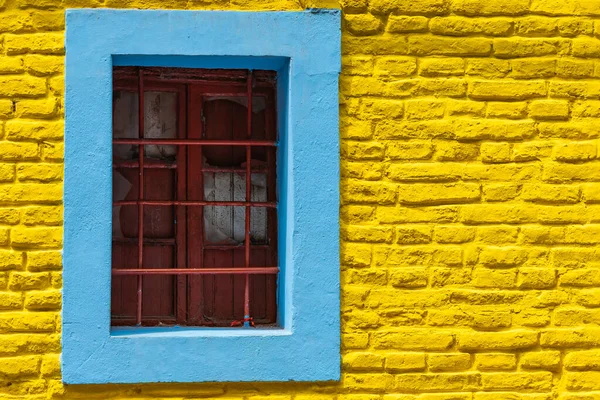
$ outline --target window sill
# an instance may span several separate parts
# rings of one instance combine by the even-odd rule
[[[165,338],[180,337],[195,337],[199,338],[208,337],[256,337],[279,336],[288,336],[292,334],[291,330],[278,327],[273,327],[263,328],[259,327],[253,328],[246,328],[242,327],[238,328],[222,328],[200,327],[181,327],[175,326],[173,327],[115,327],[111,329],[111,337],[139,338],[142,337],[156,338],[161,337]]]

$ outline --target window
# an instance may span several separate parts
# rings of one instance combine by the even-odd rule
[[[238,326],[270,326],[276,323],[277,234],[276,145],[276,73],[272,71],[115,67],[113,71],[113,148],[112,303],[112,326],[139,326],[172,325],[225,327]]]
[[[152,10],[79,9],[66,11],[64,229],[61,379],[68,384],[231,381],[337,381],[340,376],[339,162],[338,77],[340,69],[340,10],[314,9],[303,12],[241,12]],[[250,272],[249,313],[257,327],[244,320],[245,275]],[[267,274],[254,268],[279,268]]]

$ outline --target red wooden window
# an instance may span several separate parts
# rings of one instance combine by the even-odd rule
[[[268,71],[221,70],[115,67],[113,73],[113,176],[112,325],[130,326],[137,325],[237,326],[252,324],[268,325],[276,323],[277,237],[276,151],[275,72]]]

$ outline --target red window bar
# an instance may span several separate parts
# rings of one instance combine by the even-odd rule
[[[223,326],[255,325],[252,310],[251,276],[264,276],[267,312],[263,324],[275,323],[275,280],[279,270],[277,266],[276,229],[277,211],[275,165],[276,138],[275,127],[275,74],[268,71],[238,71],[116,67],[114,71],[114,90],[137,90],[137,134],[133,137],[112,137],[115,154],[125,145],[137,149],[137,160],[115,158],[114,171],[138,170],[138,177],[129,179],[137,182],[137,198],[128,195],[114,198],[113,226],[118,223],[121,230],[134,220],[133,215],[121,220],[125,207],[137,207],[137,238],[132,234],[116,237],[113,228],[113,285],[120,277],[136,277],[135,325],[171,324]],[[243,316],[234,312],[225,320],[215,321],[206,316],[206,301],[197,301],[208,285],[193,278],[212,277],[213,306],[215,310],[216,276],[243,276]],[[147,115],[146,95],[151,91],[177,94],[177,137],[146,137],[146,119],[156,115]],[[207,134],[206,115],[210,114],[205,99],[236,96],[233,102],[246,103],[245,134],[231,129],[229,136]],[[244,207],[243,243],[232,244],[229,237],[225,243],[211,243],[206,236],[204,209],[215,210],[219,207],[230,207],[232,215],[237,207]],[[144,318],[144,277],[166,276],[176,276],[173,300],[177,309],[175,318]],[[244,174],[244,200],[234,199],[225,201],[205,198],[204,177],[208,174]],[[147,237],[147,232],[155,230],[155,221],[147,216],[158,207],[174,209],[175,237]],[[252,213],[259,208],[265,208],[265,243],[252,243]],[[265,199],[252,201],[254,176],[263,173],[267,182]],[[253,125],[255,92],[264,100],[264,128]],[[148,246],[169,246],[177,248],[172,257],[163,252],[149,262],[144,253]],[[166,152],[175,147],[175,160],[155,160],[147,153],[147,148]],[[239,167],[223,160],[233,159],[242,147],[245,151],[245,162]],[[117,246],[137,246],[137,267],[131,268],[132,257],[124,255],[129,250]],[[176,194],[167,199],[158,198],[163,186],[175,186]],[[242,245],[244,253],[242,267],[235,265],[236,252]],[[116,295],[113,286],[113,309],[128,302]],[[175,180],[160,178],[161,171],[175,170]],[[229,123],[224,119],[211,125],[216,132]],[[149,297],[172,296],[167,284],[166,294],[159,291]],[[134,324],[126,320],[113,319],[113,324]],[[205,254],[210,251],[227,253],[223,255],[212,254],[213,260]],[[160,217],[160,230],[165,230],[164,217]],[[206,159],[217,160],[217,165],[207,164]],[[253,259],[262,259],[261,265],[253,265]],[[227,115],[215,110],[211,116]],[[241,125],[232,117],[232,127]],[[122,299],[119,304],[115,307],[115,297]],[[224,260],[230,260],[232,265],[222,265]],[[231,277],[232,294],[236,285]],[[262,249],[265,256],[256,256]],[[199,110],[203,119],[196,118]],[[230,229],[236,230],[234,220]],[[236,304],[224,305],[234,309]],[[235,197],[235,190],[231,189],[231,196]],[[159,261],[169,260],[164,266]],[[236,303],[233,293],[231,303]]]

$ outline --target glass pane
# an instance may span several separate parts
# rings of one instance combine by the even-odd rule
[[[159,139],[172,139],[177,137],[177,94],[173,92],[153,92],[149,91],[144,93],[144,138]],[[113,94],[113,138],[134,139],[139,138],[139,111],[138,92],[116,91]],[[168,145],[146,145],[145,150],[145,158],[164,160],[174,160],[176,153],[176,146]],[[115,158],[119,160],[133,160],[139,157],[138,145],[116,145],[113,150]]]
[[[177,137],[177,94],[173,92],[144,92],[144,138],[157,139],[173,139]],[[145,158],[167,160],[174,160],[176,155],[177,147],[173,145],[147,145],[145,148]]]

